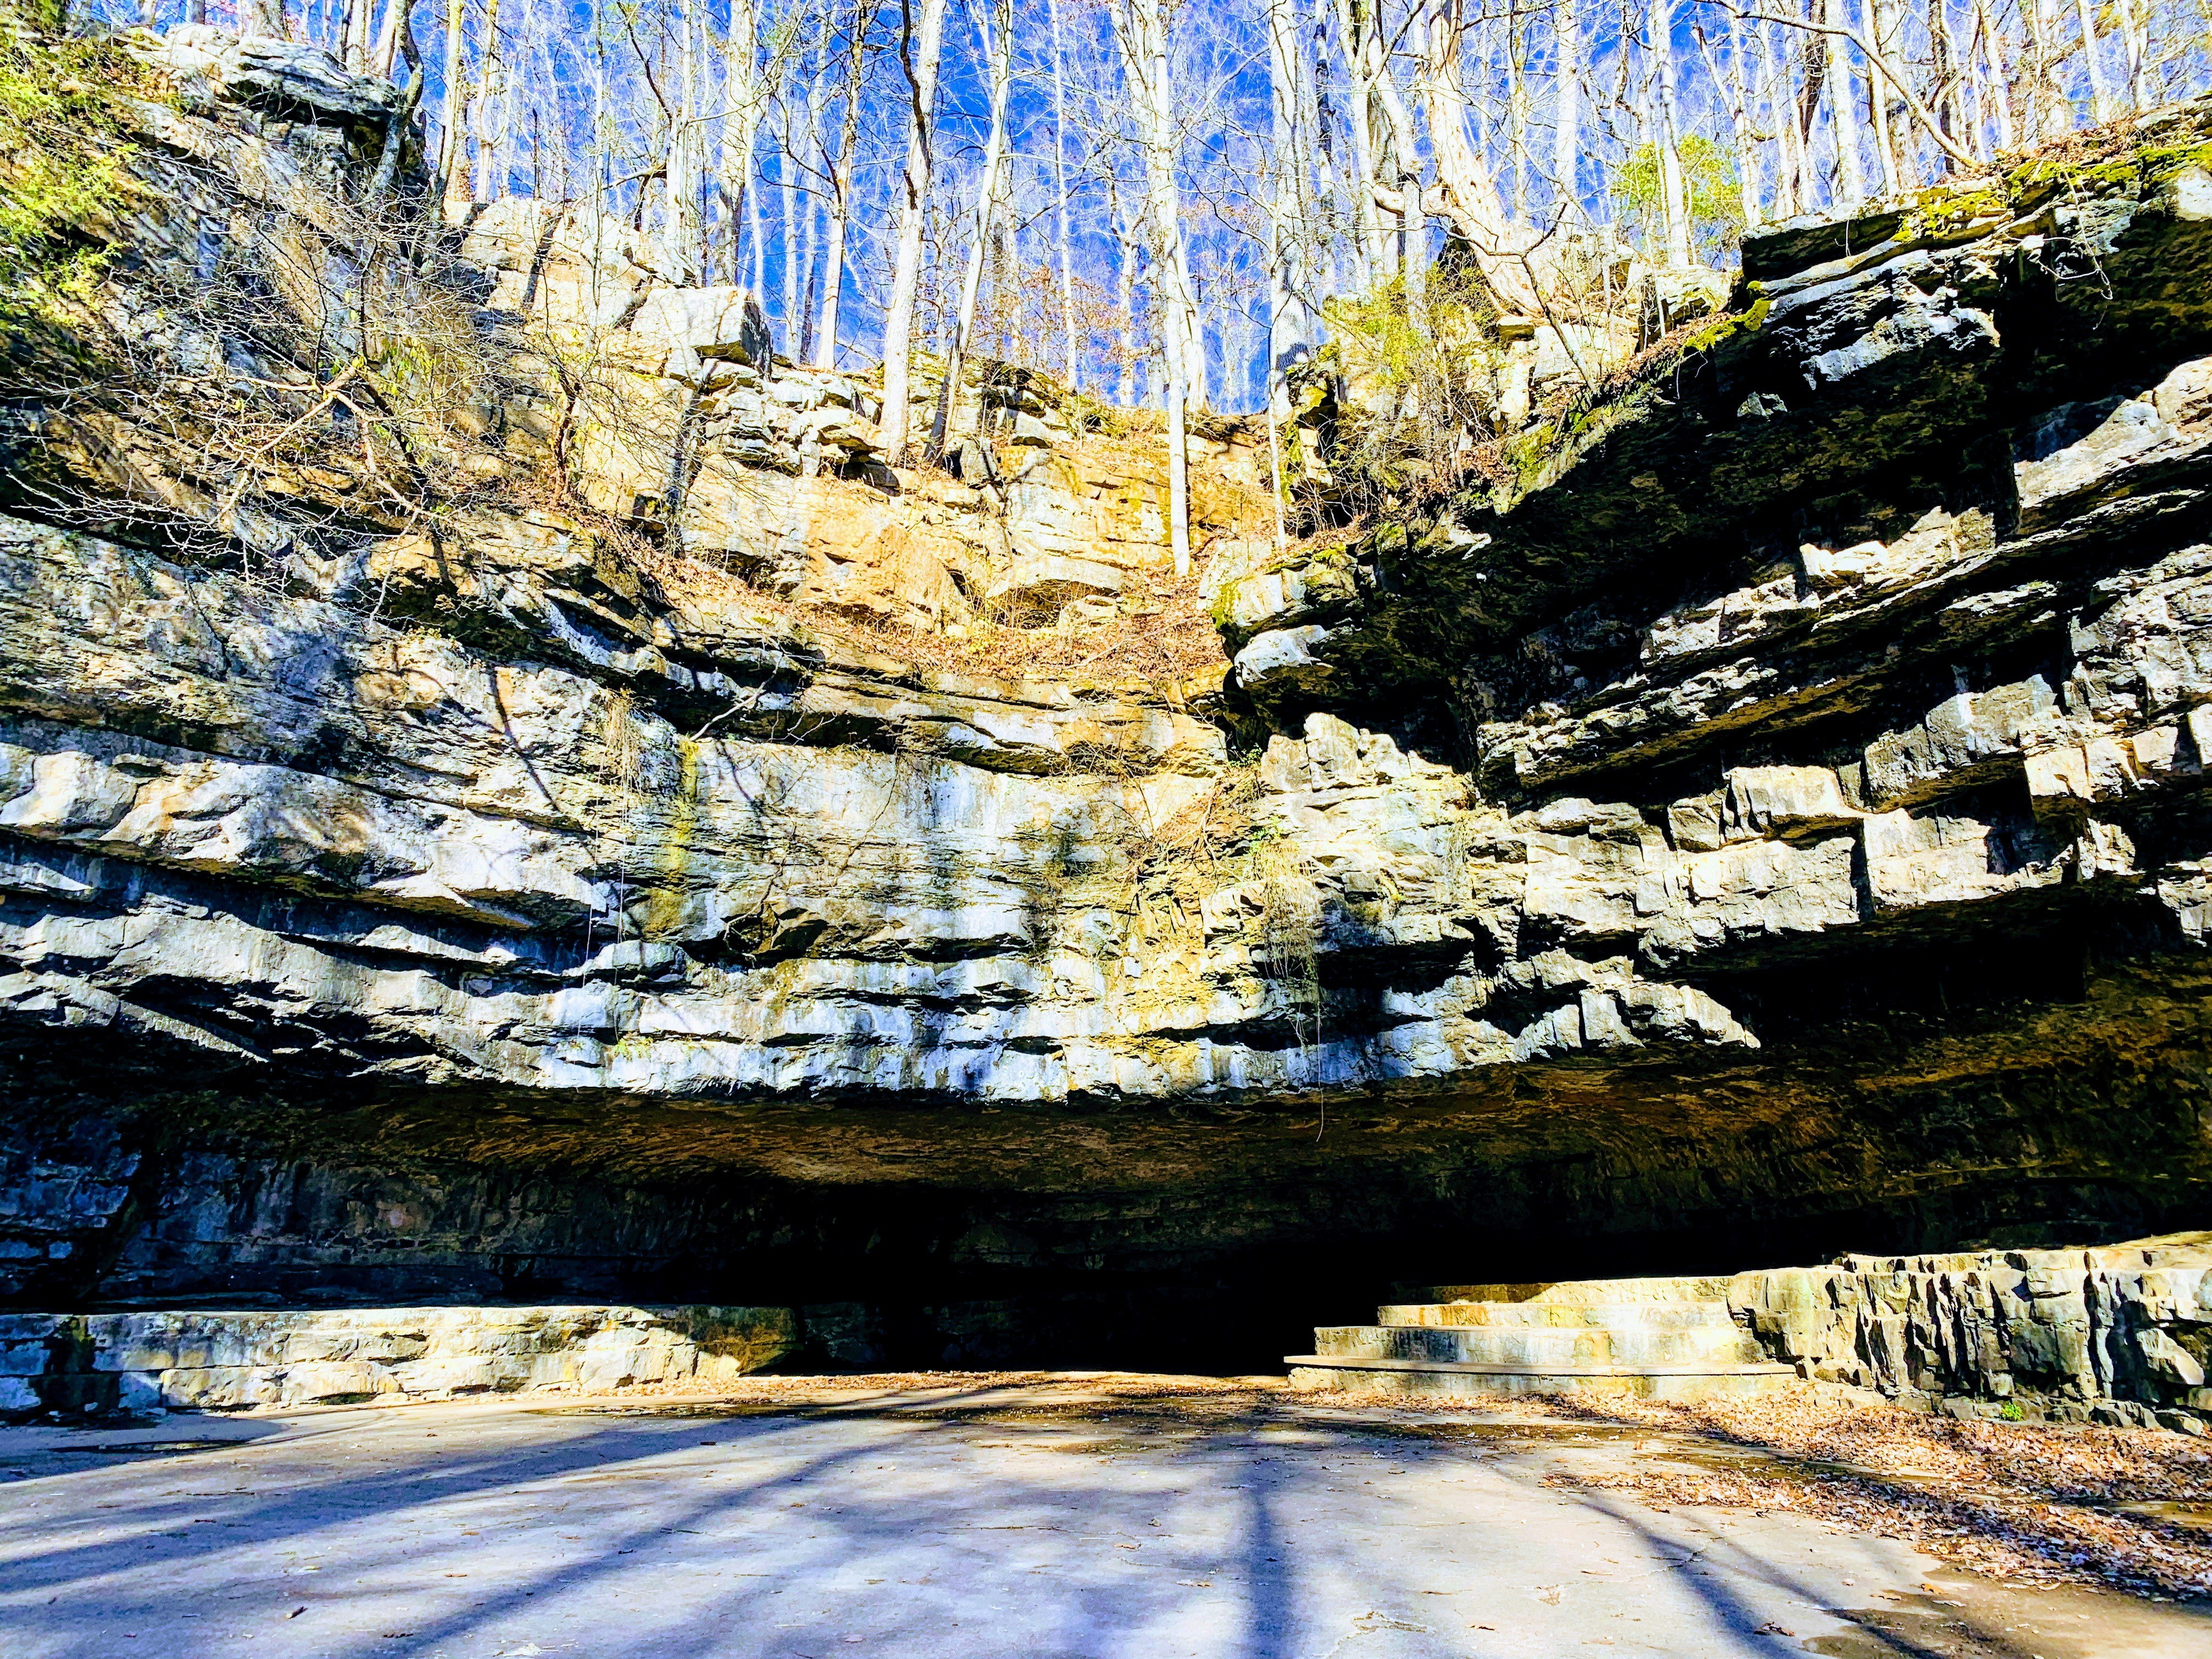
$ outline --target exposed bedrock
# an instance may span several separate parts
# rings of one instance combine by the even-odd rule
[[[635,559],[591,517],[475,499],[433,539],[359,518],[226,558],[14,504],[0,542],[0,1291],[22,1304],[247,1295],[866,1305],[882,1358],[1266,1360],[1303,1326],[1359,1316],[1390,1281],[1747,1267],[1863,1251],[2098,1241],[2203,1224],[2212,1197],[2207,930],[2212,902],[2212,240],[2203,108],[2184,109],[2111,161],[1933,210],[1753,239],[1751,308],[1531,452],[1514,490],[1408,510],[1334,556],[1224,577],[1216,605],[1236,665],[1226,690],[1006,681],[921,669],[809,629],[709,563]],[[750,530],[788,552],[844,497],[777,452],[743,475]],[[1034,471],[1024,513],[1063,526],[1102,512],[1075,464]],[[708,342],[678,343],[636,374],[697,376]],[[837,579],[901,613],[892,565]]]

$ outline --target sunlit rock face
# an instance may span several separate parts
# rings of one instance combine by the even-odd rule
[[[487,220],[468,240],[493,312],[621,332],[639,416],[580,441],[595,507],[663,536],[650,562],[599,519],[483,495],[422,533],[257,520],[243,560],[12,506],[0,543],[0,1291],[20,1302],[262,1295],[858,1305],[872,1360],[1135,1358],[1249,1364],[1400,1279],[1552,1277],[2151,1232],[2203,1215],[2212,1172],[2203,936],[2212,908],[2212,823],[2201,787],[2212,727],[2212,235],[2191,192],[2150,168],[1954,229],[1797,228],[1753,243],[1748,309],[1545,456],[1521,487],[1407,511],[1329,560],[1224,562],[1213,601],[1226,674],[1208,685],[1008,679],[923,668],[806,625],[805,610],[939,627],[981,605],[1064,633],[1164,556],[1152,476],[1010,397],[987,478],[916,481],[881,467],[866,384],[778,365],[728,294],[656,287],[649,247],[599,249],[628,297],[605,318],[576,273],[599,231]],[[327,98],[301,81],[270,145],[372,158],[383,95],[339,76]],[[671,444],[708,445],[680,526],[647,510]],[[169,122],[206,133],[257,125],[246,82]],[[526,387],[503,416],[519,467],[544,441]],[[229,191],[222,144],[171,147]],[[1209,476],[1231,494],[1251,461],[1224,440]]]

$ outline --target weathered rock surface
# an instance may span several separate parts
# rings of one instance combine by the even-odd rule
[[[568,429],[582,497],[589,506],[787,599],[868,621],[957,633],[988,611],[1021,627],[1048,624],[1085,594],[1120,594],[1129,574],[1169,567],[1167,478],[1158,445],[1084,430],[1038,377],[996,369],[962,389],[952,430],[979,434],[957,447],[951,470],[890,470],[880,451],[880,377],[802,369],[775,353],[768,323],[739,289],[684,287],[649,240],[611,217],[511,198],[489,205],[469,221],[460,252],[488,276],[488,305],[524,325],[532,356],[574,393],[549,390],[509,417],[514,452],[526,456]],[[1231,532],[1254,510],[1260,460],[1249,434],[1196,441],[1194,521],[1201,538]],[[930,430],[941,374],[919,381],[911,429]]]
[[[1936,1399],[1955,1413],[2176,1427],[2200,1434],[2212,1419],[2212,1390],[2204,1385],[2212,1352],[2212,1239],[2201,1233],[2090,1249],[2003,1251],[1889,1258],[1846,1256],[1832,1267],[1738,1274],[1728,1294],[1769,1352],[1819,1378],[1875,1388],[1890,1395]]]
[[[453,501],[433,536],[307,493],[242,513],[229,551],[58,516],[18,491],[0,528],[0,1059],[13,1104],[0,1139],[0,1291],[31,1302],[262,1291],[670,1303],[900,1301],[886,1353],[1103,1356],[1176,1297],[1228,1312],[1171,1339],[1279,1354],[1279,1310],[1401,1271],[1411,1247],[1494,1278],[1586,1267],[1632,1242],[1663,1265],[2137,1234],[2201,1217],[2212,1171],[2203,935],[2212,903],[2203,739],[2212,735],[2212,259],[2180,176],[2149,162],[1962,237],[1909,234],[1840,262],[1802,227],[1755,246],[1763,311],[1638,390],[1506,502],[1382,526],[1346,553],[1225,580],[1216,606],[1241,691],[1030,684],[931,672],[817,635],[732,579],[877,618],[1094,607],[1162,549],[1134,440],[1059,440],[1010,392],[1006,441],[957,481],[874,476],[866,382],[779,366],[731,294],[678,288],[608,228],[505,207],[468,229],[499,329],[521,317],[595,342],[627,381],[574,452],[590,511],[555,512],[488,488]],[[211,125],[251,115],[168,109],[167,166],[236,192]],[[518,460],[550,442],[539,381],[495,413]],[[358,98],[286,106],[361,165]]]
[[[568,1306],[289,1310],[198,1310],[80,1316],[0,1313],[0,1413],[52,1410],[230,1409],[369,1401],[392,1403],[534,1389],[602,1392],[634,1385],[694,1382],[706,1388],[771,1364],[810,1346],[797,1310],[782,1308],[659,1308]],[[846,1351],[839,1310],[823,1310],[812,1357],[830,1363],[867,1357]]]
[[[1290,1356],[1293,1387],[1373,1388],[1414,1395],[1614,1392],[1686,1401],[1766,1391],[1799,1376],[1854,1385],[1960,1415],[2166,1427],[2200,1436],[2212,1422],[2212,1389],[2203,1386],[2212,1349],[2212,1235],[2196,1231],[2090,1249],[1990,1251],[1889,1258],[1845,1255],[1830,1267],[1754,1270],[1733,1275],[1419,1287],[1377,1311],[1375,1325],[1316,1328],[1312,1355]]]

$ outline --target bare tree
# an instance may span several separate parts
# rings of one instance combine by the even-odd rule
[[[884,450],[896,464],[904,459],[908,439],[912,323],[934,166],[932,144],[938,73],[946,0],[924,0],[919,37],[915,33],[910,0],[902,0],[901,62],[908,94],[910,122],[898,204],[894,273],[884,325],[882,438]]]
[[[1166,416],[1171,550],[1176,575],[1187,574],[1190,563],[1187,417],[1194,380],[1201,392],[1205,366],[1176,176],[1178,141],[1164,0],[1117,0],[1115,31],[1137,122],[1154,251],[1152,289],[1167,374]]]
[[[1012,88],[1012,0],[995,0],[995,21],[975,14],[970,19],[981,35],[990,86],[989,129],[975,204],[968,264],[961,290],[955,333],[946,357],[931,445],[933,454],[941,457],[948,452],[951,426],[969,347],[984,266],[1000,195],[1006,150],[1008,102]]]
[[[1425,18],[1419,85],[1432,145],[1437,183],[1433,198],[1434,209],[1450,219],[1470,246],[1486,281],[1508,309],[1528,313],[1537,310],[1536,295],[1525,260],[1525,236],[1509,219],[1491,173],[1468,137],[1468,100],[1459,76],[1459,55],[1462,28],[1458,0],[1440,0]]]
[[[826,370],[836,367],[848,230],[854,213],[854,168],[860,134],[862,90],[866,75],[867,40],[875,13],[875,0],[856,0],[850,16],[840,149],[829,173],[829,228],[820,325],[813,366]]]

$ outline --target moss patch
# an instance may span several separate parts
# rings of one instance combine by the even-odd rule
[[[108,41],[52,40],[19,31],[0,33],[0,338],[15,337],[62,320],[85,302],[109,255],[115,227],[130,210],[134,187],[128,171],[134,150],[124,136],[126,100],[167,94],[156,74]]]

